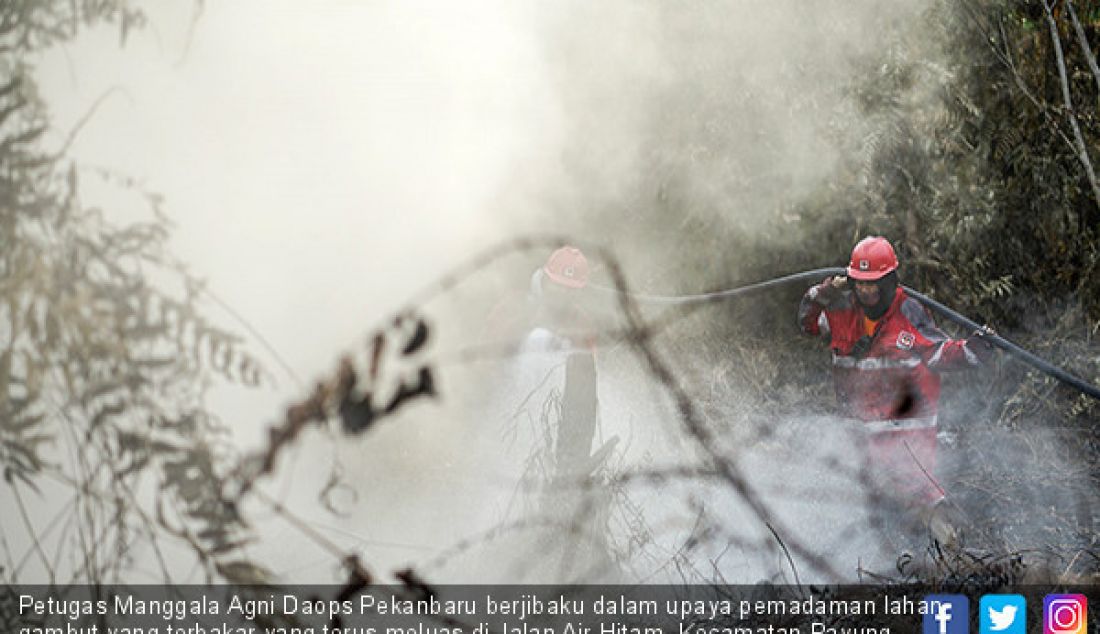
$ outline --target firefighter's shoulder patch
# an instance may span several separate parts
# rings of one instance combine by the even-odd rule
[[[912,349],[915,342],[915,334],[905,331],[900,331],[896,340],[896,345],[899,349],[908,350]]]

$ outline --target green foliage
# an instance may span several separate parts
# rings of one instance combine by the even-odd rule
[[[554,53],[573,62],[567,102],[579,133],[568,163],[597,204],[586,210],[585,228],[609,226],[639,287],[667,292],[728,287],[805,269],[842,264],[856,240],[871,233],[888,236],[899,249],[902,281],[995,328],[1089,380],[1100,382],[1100,358],[1090,338],[1100,327],[1100,195],[1092,183],[1100,157],[1100,74],[1092,68],[1100,41],[1097,1],[1050,0],[1050,16],[1037,0],[934,0],[922,4],[898,3],[869,15],[854,8],[836,13],[819,4],[801,14],[793,3],[747,9],[735,4],[668,5],[639,3],[659,41],[650,52],[660,69],[627,68],[629,100],[615,91],[614,56],[576,46]],[[793,322],[775,317],[793,312],[798,293],[761,299],[746,311],[756,324],[749,332],[779,346],[796,337]],[[1072,391],[1064,390],[1043,413],[1057,419],[1071,412]],[[715,308],[710,333],[734,337],[726,310]],[[621,152],[636,151],[630,170],[611,170]],[[1007,386],[1033,381],[1022,372],[1005,371]],[[578,87],[596,92],[603,100],[582,101]],[[1080,346],[1072,356],[1057,343],[1068,339]],[[860,32],[859,41],[838,45],[846,32]],[[1100,413],[1094,405],[1074,420],[1086,420]],[[1063,96],[1062,65],[1072,108]],[[831,168],[815,170],[817,156]],[[594,133],[608,127],[607,140]],[[618,115],[633,122],[620,127]]]
[[[1033,3],[967,1],[940,6],[929,18],[946,33],[948,68],[937,99],[885,116],[884,126],[892,127],[888,142],[868,144],[867,151],[877,177],[864,194],[873,207],[856,208],[857,219],[895,239],[907,261],[917,266],[907,268],[907,280],[1010,327],[1024,326],[1016,309],[1002,301],[1009,294],[1049,301],[1078,292],[1091,320],[1100,319],[1100,297],[1085,293],[1089,266],[1100,247],[1093,230],[1100,213],[1077,152],[1062,103],[1051,37],[1046,31],[1029,28],[1031,21],[1045,19]],[[1072,90],[1079,103],[1096,103],[1097,88],[1079,51],[1066,61],[1071,64]],[[903,84],[881,76],[868,78],[862,89],[869,94],[888,93],[878,101],[900,100],[906,89]],[[1081,108],[1076,114],[1088,148],[1100,146],[1100,132],[1095,109]],[[1065,45],[1073,41],[1066,19],[1059,23]],[[866,99],[867,116],[882,116],[882,110]],[[1011,289],[993,283],[1007,276],[1014,281]]]
[[[1055,3],[1048,19],[1041,3],[968,0],[944,5],[931,18],[947,32],[949,75],[939,99],[906,116],[918,124],[913,138],[900,137],[877,153],[888,161],[908,153],[917,137],[927,140],[919,157],[921,190],[896,201],[893,208],[911,215],[914,221],[906,224],[896,217],[877,223],[887,235],[897,236],[904,256],[918,266],[907,269],[907,280],[959,306],[1048,349],[1051,339],[1078,338],[1100,319],[1100,296],[1095,280],[1095,263],[1100,253],[1100,238],[1095,229],[1100,218],[1100,205],[1072,129],[1078,125],[1092,166],[1100,157],[1100,119],[1095,105],[1100,99],[1100,80],[1088,68],[1088,54],[1094,54],[1100,26],[1093,21],[1085,23],[1086,42],[1078,40],[1064,3]],[[1088,379],[1100,376],[1100,369],[1080,362],[1094,356],[1081,349],[1080,354],[1052,356],[1058,363],[1070,363]],[[1063,48],[1070,93],[1078,107],[1070,112],[1065,106],[1058,70],[1058,47]],[[1057,41],[1046,27],[1053,19],[1061,36]],[[1090,16],[1096,6],[1086,5],[1082,11]],[[1061,403],[1046,415],[1060,415]]]
[[[126,553],[134,535],[151,535],[157,526],[182,538],[213,571],[218,558],[241,545],[246,529],[220,490],[225,452],[218,448],[221,426],[201,405],[205,386],[216,377],[254,386],[261,378],[259,364],[241,349],[240,339],[210,322],[196,306],[202,288],[167,253],[168,226],[157,195],[123,184],[147,203],[150,221],[115,224],[104,211],[86,206],[81,200],[79,166],[41,141],[51,122],[24,61],[31,52],[70,39],[82,28],[103,22],[118,26],[123,42],[129,29],[143,23],[142,13],[124,1],[55,2],[26,0],[0,4],[0,68],[12,70],[0,88],[0,464],[5,484],[18,497],[20,486],[38,490],[44,481],[68,483],[79,493],[82,528],[58,548],[83,548],[85,562],[97,559],[90,552],[106,545],[78,541],[96,524],[87,518],[110,516],[103,538],[113,552]],[[104,582],[128,562],[123,556],[69,572],[76,581]],[[156,495],[155,514],[147,512],[138,492],[151,477]],[[53,565],[44,557],[39,562],[56,582]]]
[[[5,56],[18,55],[36,51],[72,39],[83,28],[103,23],[118,25],[121,44],[124,44],[130,30],[145,25],[145,17],[142,11],[127,0],[6,0],[0,8],[0,54]]]
[[[1100,36],[1095,2],[1075,4],[1088,47],[1079,39],[1065,2],[1055,2],[1049,19],[1041,3],[1009,0],[968,0],[937,3],[910,32],[925,36],[920,44],[901,38],[896,46],[867,55],[849,88],[867,129],[834,180],[798,204],[802,231],[760,244],[743,244],[742,258],[751,262],[763,251],[768,274],[837,263],[859,236],[877,234],[888,236],[899,250],[903,281],[984,322],[1093,382],[1100,380],[1100,365],[1089,335],[1100,325],[1100,284],[1096,269],[1100,253],[1100,204],[1072,126],[1077,125],[1092,169],[1100,159],[1100,77],[1091,70],[1088,53],[1095,55]],[[1034,421],[1064,419],[1090,421],[1099,411],[1093,402],[1082,407],[1071,390],[1057,390],[1028,415]],[[1038,378],[1012,369],[1001,377],[1010,389],[1033,394]],[[1058,45],[1062,50],[1074,110],[1065,107],[1058,63]],[[1010,398],[1001,415],[1007,420],[1019,418],[1024,398]],[[1060,40],[1053,39],[1048,20],[1054,20]]]

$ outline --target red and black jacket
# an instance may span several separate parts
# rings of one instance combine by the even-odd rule
[[[940,389],[938,372],[980,365],[978,357],[966,347],[965,341],[951,339],[937,327],[925,307],[898,288],[893,301],[886,312],[877,322],[869,339],[865,338],[864,311],[849,291],[826,307],[817,301],[821,285],[809,289],[800,302],[799,319],[801,328],[806,334],[828,336],[833,355],[834,381],[838,402],[848,415],[867,421],[934,417],[937,413]]]

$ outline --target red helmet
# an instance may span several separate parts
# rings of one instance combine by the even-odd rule
[[[583,288],[587,285],[589,277],[589,267],[587,259],[581,251],[574,247],[566,246],[558,249],[551,254],[543,268],[545,275],[556,284],[575,289]]]
[[[870,281],[881,279],[898,268],[898,259],[890,242],[885,238],[878,236],[864,238],[854,247],[847,271],[849,277],[855,280]]]

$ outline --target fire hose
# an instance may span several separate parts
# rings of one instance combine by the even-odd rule
[[[831,267],[816,269],[784,276],[740,287],[701,294],[674,296],[666,296],[630,293],[630,297],[641,304],[682,305],[704,303],[713,303],[739,297],[801,281],[818,280],[828,276],[847,275],[846,268]],[[981,335],[984,340],[1008,353],[1013,357],[1095,399],[1100,400],[1100,388],[1056,366],[997,334],[986,333]],[[939,315],[972,331],[982,331],[982,326],[939,302],[903,285],[906,293]],[[604,292],[618,293],[617,289],[589,284],[590,288]]]

